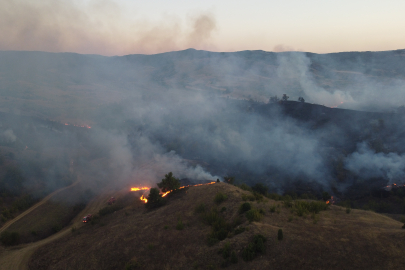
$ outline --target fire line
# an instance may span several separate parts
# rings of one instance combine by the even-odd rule
[[[139,191],[144,190],[146,191],[150,189],[149,187],[133,187],[132,186],[131,191]],[[191,185],[183,186],[182,186],[178,189],[182,189],[188,187],[194,186],[198,186],[214,184],[217,182],[209,182],[211,183],[201,184]],[[145,203],[147,203],[148,200],[147,199],[144,195],[145,193],[139,198]],[[173,190],[162,193],[162,197],[164,197],[168,194],[172,192],[172,191]]]

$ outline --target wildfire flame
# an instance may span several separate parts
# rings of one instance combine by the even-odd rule
[[[191,185],[183,186],[182,186],[178,189],[182,189],[188,187],[194,186],[198,186],[214,184],[217,182],[209,182],[211,183],[201,184]],[[131,192],[132,191],[149,190],[151,188],[147,187],[135,187],[131,188]],[[148,200],[144,197],[144,193],[140,198],[140,200],[144,201],[146,204]],[[172,190],[170,191],[168,191],[162,194],[162,197],[164,197],[168,194],[172,192]]]
[[[135,187],[131,188],[131,191],[137,191],[144,190],[148,190],[151,188],[147,187]]]
[[[144,196],[143,194],[140,198],[140,200],[144,201],[146,204],[148,200],[144,197]]]

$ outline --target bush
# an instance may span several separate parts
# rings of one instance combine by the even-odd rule
[[[220,204],[227,199],[227,195],[224,194],[220,192],[216,194],[214,200],[214,201],[216,204]]]
[[[203,203],[199,204],[197,207],[196,205],[195,212],[196,213],[204,213],[206,210],[206,205]]]
[[[142,266],[139,262],[135,261],[132,261],[128,262],[125,266],[125,270],[129,270],[140,269],[142,268]]]
[[[246,202],[242,204],[239,209],[239,213],[243,214],[244,213],[250,210],[251,210],[251,204],[247,202]]]
[[[227,242],[221,250],[222,255],[224,259],[226,259],[230,257],[231,251],[229,242]]]
[[[305,201],[295,201],[294,206],[294,211],[298,216],[302,216],[307,213],[313,213],[318,214],[320,211],[327,210],[328,206],[327,204],[321,201],[313,201],[309,202]]]
[[[350,214],[351,210],[349,207],[347,208],[346,209],[346,213],[349,214]]]
[[[279,241],[283,240],[283,233],[282,229],[279,229],[278,232],[278,239]]]
[[[249,186],[243,183],[244,184],[242,184],[238,187],[241,188],[243,190],[244,190],[248,191],[253,192],[252,188]]]
[[[184,224],[183,224],[181,219],[179,219],[177,224],[176,227],[177,230],[183,230],[184,228]]]
[[[256,183],[258,184],[255,184],[252,188],[253,191],[262,195],[266,195],[268,191],[268,187],[261,183]]]
[[[236,229],[235,228],[234,234],[236,235],[244,232],[246,229],[245,227],[240,227]]]
[[[256,198],[255,197],[253,194],[242,194],[242,200],[245,201],[255,201]]]
[[[238,259],[236,254],[235,251],[232,251],[231,256],[231,260],[230,258],[231,263],[235,263],[234,264],[238,263]]]
[[[331,197],[331,195],[327,192],[323,192],[322,195],[322,199],[325,201],[329,200]]]
[[[273,213],[276,211],[276,206],[274,205],[270,207],[270,212]]]
[[[255,250],[253,244],[249,243],[247,247],[243,249],[242,254],[242,256],[243,260],[248,261],[252,261],[256,255]]]
[[[280,194],[274,193],[270,193],[272,194],[268,194],[267,197],[274,200],[278,201],[282,199],[282,196],[278,195]]]
[[[206,224],[211,225],[212,225],[220,219],[222,218],[218,213],[216,209],[211,209],[211,211],[204,214],[203,216],[203,220]]]
[[[266,242],[266,238],[262,235],[260,234],[256,234],[258,235],[255,235],[252,242],[248,244],[248,246],[242,250],[242,258],[246,261],[250,261],[254,259],[258,253],[264,253],[265,249],[264,241],[265,242]]]
[[[247,210],[246,215],[247,219],[251,222],[256,221],[256,222],[261,221],[261,220],[263,216],[260,212],[260,211],[256,209],[252,209],[248,211]]]
[[[19,243],[20,237],[19,233],[15,232],[11,232],[5,231],[0,236],[0,241],[6,246],[16,245]]]

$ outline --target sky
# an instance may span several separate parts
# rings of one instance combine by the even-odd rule
[[[321,53],[348,51],[376,51],[405,49],[405,17],[402,13],[405,9],[405,1],[395,0],[382,1],[374,0],[342,0],[338,1],[326,0],[293,0],[275,1],[253,0],[248,1],[232,0],[214,0],[196,1],[174,0],[170,1],[158,0],[141,1],[135,0],[2,0],[0,4],[0,50],[34,50],[56,52],[70,52],[100,54],[104,55],[151,54],[191,48],[215,51],[231,51],[252,50],[279,51],[294,50]]]

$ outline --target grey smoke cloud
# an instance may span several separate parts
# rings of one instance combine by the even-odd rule
[[[156,53],[182,49],[192,46],[196,48],[202,48],[206,46],[210,39],[212,31],[216,28],[215,17],[210,13],[200,13],[189,20],[191,32],[179,17],[163,15],[160,21],[150,21],[143,19],[137,14],[133,14],[133,20],[129,22],[124,15],[124,10],[117,2],[110,0],[82,2],[77,1],[57,0],[30,1],[24,0],[5,0],[0,2],[0,50],[34,50],[56,52],[72,52],[110,55],[136,53]]]
[[[281,53],[277,57],[278,62],[277,75],[279,79],[289,81],[291,84],[296,83],[301,88],[302,94],[294,90],[293,94],[298,95],[303,95],[309,103],[321,104],[331,107],[337,107],[361,110],[370,111],[381,111],[392,110],[404,104],[405,102],[405,80],[397,78],[389,80],[367,75],[361,72],[348,71],[344,73],[353,76],[346,85],[339,88],[330,88],[326,89],[318,84],[314,76],[317,71],[311,73],[311,68],[312,60],[304,53],[300,52]],[[354,59],[352,65],[352,69],[359,70],[365,69],[365,64]],[[292,89],[285,89],[284,92],[290,93]],[[330,66],[338,66],[331,61]]]
[[[17,138],[15,134],[14,134],[12,129],[7,129],[7,130],[3,132],[3,135],[4,139],[7,143],[11,143],[15,142]]]
[[[390,184],[402,182],[405,176],[405,155],[401,155],[393,152],[387,153],[377,153],[368,147],[367,143],[363,142],[357,146],[357,151],[351,154],[346,158],[345,163],[345,167],[349,170],[363,177],[367,178],[378,177],[382,177],[388,179]]]

